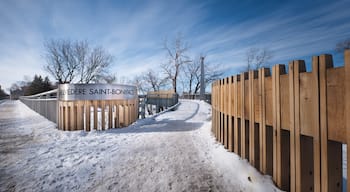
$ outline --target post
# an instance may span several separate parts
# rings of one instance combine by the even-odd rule
[[[205,86],[204,75],[205,77],[204,70],[204,61],[205,57],[201,56],[200,58],[201,64],[201,75],[200,90],[200,100],[205,100]]]

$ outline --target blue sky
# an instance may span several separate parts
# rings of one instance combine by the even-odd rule
[[[185,39],[190,45],[189,55],[193,56],[203,53],[207,55],[207,61],[219,65],[227,71],[227,76],[240,72],[245,64],[245,52],[252,47],[267,48],[274,54],[270,64],[282,63],[286,64],[292,59],[306,59],[310,63],[312,55],[318,55],[324,53],[334,53],[335,43],[350,37],[350,1],[327,0],[301,1],[288,1],[284,0],[268,1],[251,0],[245,1],[187,1],[183,0],[169,1],[129,1],[57,0],[1,0],[0,5],[0,85],[4,88],[8,88],[17,81],[22,80],[25,75],[32,78],[34,74],[49,75],[43,69],[45,62],[42,56],[44,51],[43,44],[45,40],[55,39],[87,40],[94,45],[100,45],[113,55],[115,59],[111,72],[130,79],[150,68],[155,68],[166,61],[166,52],[162,49],[164,39],[171,39],[179,32],[183,34]],[[335,55],[337,65],[341,65],[341,54]]]

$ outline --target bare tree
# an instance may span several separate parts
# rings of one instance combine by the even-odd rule
[[[80,41],[72,42],[68,40],[52,40],[45,43],[44,45],[46,49],[45,57],[47,62],[45,68],[60,84],[73,82],[86,83],[97,82],[102,79],[103,79],[109,75],[107,71],[113,61],[113,57],[102,48],[98,47],[91,49],[87,41]]]
[[[175,94],[177,91],[177,83],[178,77],[180,73],[181,67],[185,64],[187,64],[191,62],[190,58],[186,55],[186,51],[188,51],[188,46],[186,42],[184,42],[182,34],[178,34],[175,39],[171,44],[167,41],[164,42],[164,48],[167,52],[167,53],[169,60],[168,62],[162,65],[162,67],[168,79],[172,80],[172,86],[174,90]]]
[[[132,84],[136,86],[139,93],[140,94],[146,94],[147,92],[146,88],[145,87],[145,83],[143,77],[144,76],[138,75],[133,77],[135,78],[132,80]]]
[[[186,75],[188,82],[188,93],[191,94],[193,93],[193,88],[194,84],[196,84],[198,79],[198,75],[200,75],[200,64],[198,60],[194,60],[194,61],[186,65],[186,68],[185,66],[184,71]]]
[[[349,38],[345,40],[337,43],[336,46],[336,51],[338,52],[342,52],[346,49],[350,49],[350,38]]]
[[[247,66],[247,70],[256,70],[260,68],[265,66],[268,61],[272,58],[272,54],[268,49],[264,48],[251,48],[246,52]]]
[[[167,79],[163,79],[158,75],[157,74],[157,73],[150,69],[143,77],[143,80],[150,86],[151,90],[155,91],[159,91],[161,86],[164,85]]]

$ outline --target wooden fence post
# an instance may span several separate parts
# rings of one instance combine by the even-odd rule
[[[333,64],[331,55],[323,55],[319,58],[319,78],[320,100],[320,133],[321,149],[320,147],[321,153],[321,191],[326,192],[328,191],[328,177],[329,179],[328,170],[328,136],[327,113],[327,68],[332,68]]]
[[[242,73],[241,74],[241,79],[240,83],[241,85],[241,141],[241,156],[243,159],[247,158],[246,149],[246,137],[245,114],[245,82],[246,76],[244,72]]]
[[[296,137],[295,130],[295,107],[294,103],[295,101],[294,97],[295,93],[294,86],[294,75],[295,71],[294,69],[296,65],[293,61],[289,63],[289,81],[290,105],[290,148],[291,146],[290,153],[291,164],[290,166],[291,170],[290,171],[290,175],[291,179],[290,184],[291,187],[290,192],[295,192],[296,190],[296,162],[295,137]]]
[[[235,75],[237,76],[234,76],[234,152],[237,154],[239,154],[239,141],[240,135],[238,133],[238,128],[239,130],[238,123],[239,125],[238,120],[238,87],[239,75]]]
[[[347,139],[347,190],[350,191],[350,98],[349,100],[350,96],[350,50],[345,50],[344,56],[345,58],[344,57],[345,64],[344,62],[345,72],[345,99],[346,97],[345,102],[345,125],[347,132],[346,131]]]
[[[255,103],[254,96],[260,93],[255,92],[254,87],[254,79],[258,77],[258,71],[249,71],[249,109],[250,107],[249,114],[249,130],[250,136],[249,143],[250,148],[249,151],[250,163],[255,167],[260,167],[260,165],[258,165],[258,161],[259,157],[258,156],[259,152],[259,148],[257,148],[259,140],[259,134],[256,130],[255,121]]]
[[[274,161],[274,169],[273,167],[274,172],[272,173],[274,173],[273,177],[279,187],[283,186],[282,185],[281,172],[282,167],[281,166],[281,157],[282,153],[281,148],[281,93],[280,86],[281,88],[280,79],[280,75],[285,74],[285,66],[280,64],[273,66],[273,82],[272,80],[273,88],[273,118],[274,140],[274,155],[273,153]]]
[[[228,125],[228,150],[231,152],[233,152],[233,126],[232,122],[233,116],[233,97],[232,93],[233,89],[233,76],[229,77],[228,100],[229,107],[228,108],[228,114],[229,118]]]
[[[266,142],[266,115],[265,88],[265,79],[269,74],[269,69],[265,68],[261,68],[260,70],[259,68],[259,85],[260,105],[260,130],[259,134],[260,140],[260,157],[261,155],[260,162],[260,169],[265,175],[267,172],[267,164],[266,159],[267,161]]]

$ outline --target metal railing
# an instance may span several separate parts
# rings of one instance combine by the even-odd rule
[[[45,117],[49,120],[55,123],[59,122],[58,121],[57,110],[57,89],[29,96],[22,96],[18,99],[23,103],[36,112]]]

